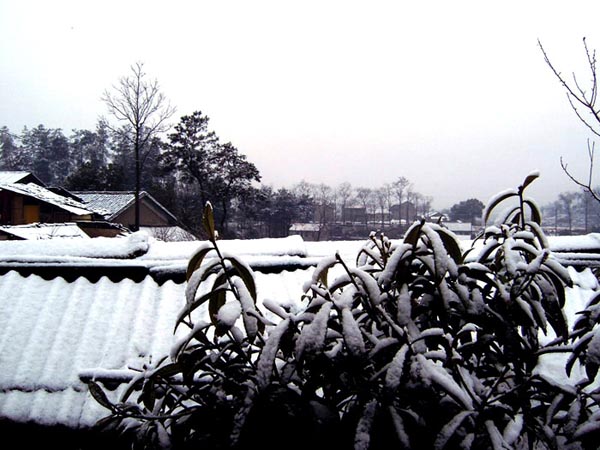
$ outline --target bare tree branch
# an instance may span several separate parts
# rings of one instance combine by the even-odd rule
[[[127,139],[133,146],[134,150],[136,174],[136,183],[135,196],[136,200],[135,217],[135,227],[139,230],[139,198],[141,171],[152,146],[149,145],[150,141],[159,134],[169,129],[168,121],[175,112],[175,108],[171,106],[164,95],[160,92],[160,88],[157,80],[147,81],[142,62],[137,62],[131,66],[131,72],[129,76],[121,77],[116,86],[113,86],[113,92],[105,91],[102,97],[110,112],[118,121],[126,124],[127,128],[119,130],[119,134]]]

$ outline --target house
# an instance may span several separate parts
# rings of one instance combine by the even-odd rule
[[[135,193],[131,191],[74,191],[73,194],[82,200],[87,207],[101,215],[103,219],[109,222],[119,223],[126,227],[131,228],[135,222]],[[141,190],[140,195],[140,226],[158,227],[163,226],[172,226],[177,224],[177,218],[147,192]]]
[[[119,224],[130,229],[134,227],[135,221],[135,193],[131,191],[76,191],[71,193],[78,198],[90,209],[96,212],[108,223]],[[140,191],[140,230],[144,230],[150,235],[160,240],[167,241],[186,241],[197,240],[197,237],[180,227],[177,218],[151,195],[144,191]]]
[[[65,197],[55,193],[44,187],[32,182],[25,183],[19,182],[12,183],[0,183],[0,225],[19,225],[38,222],[49,223],[56,223],[80,221],[90,221],[97,218],[96,214],[85,205],[71,198]]]
[[[406,201],[399,204],[392,205],[389,209],[391,219],[403,221],[412,222],[415,218],[417,214],[415,205],[411,202],[406,202]]]

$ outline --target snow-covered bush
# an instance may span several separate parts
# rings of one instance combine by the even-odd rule
[[[323,260],[305,286],[305,308],[296,312],[268,300],[262,306],[280,319],[273,324],[256,305],[256,290],[251,270],[236,257],[221,253],[213,237],[189,261],[186,306],[175,325],[189,330],[163,361],[134,380],[118,403],[113,403],[98,385],[90,382],[91,393],[112,412],[98,426],[120,429],[142,446],[189,448],[298,448],[515,449],[596,448],[600,432],[599,396],[589,388],[600,367],[599,297],[594,299],[570,332],[564,313],[565,287],[571,284],[568,273],[551,255],[541,228],[539,208],[523,192],[538,174],[531,174],[517,190],[504,191],[492,200],[483,213],[486,222],[511,200],[515,204],[501,211],[498,224],[489,226],[471,249],[463,254],[456,237],[442,226],[423,222],[413,224],[400,244],[394,245],[384,236],[372,235],[352,267],[337,255]],[[561,385],[537,371],[540,355],[551,352],[570,352],[566,370],[570,371],[576,360],[587,368],[588,379],[574,385]],[[204,223],[208,236],[215,236],[211,208],[206,207]],[[540,343],[540,332],[556,336],[548,345]],[[196,316],[208,303],[208,320]]]

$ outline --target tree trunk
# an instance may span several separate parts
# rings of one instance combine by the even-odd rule
[[[140,191],[141,183],[140,150],[140,140],[139,135],[140,131],[136,129],[135,144],[135,174],[136,178],[135,183],[135,192],[134,196],[135,202],[135,218],[134,231],[138,231],[140,228]]]

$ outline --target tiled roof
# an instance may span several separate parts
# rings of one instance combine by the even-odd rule
[[[134,200],[134,193],[127,191],[110,191],[94,192],[73,192],[77,197],[81,198],[87,207],[104,216],[107,220],[111,220],[112,218],[132,204]]]
[[[82,199],[86,206],[99,214],[103,215],[106,220],[111,221],[123,211],[133,204],[135,199],[135,195],[133,191],[76,191],[72,193]],[[177,220],[174,215],[170,212],[153,197],[145,191],[140,191],[140,199],[146,198],[156,207],[172,218],[173,222]]]

